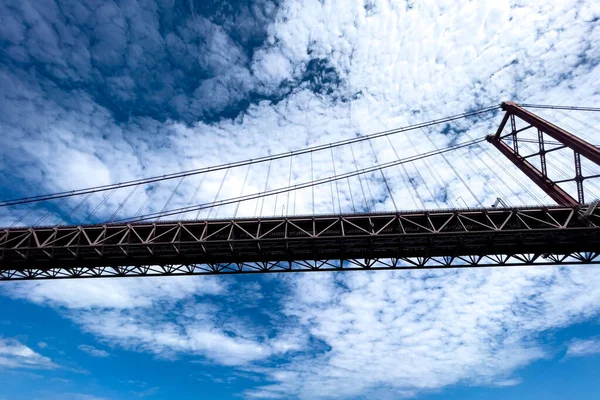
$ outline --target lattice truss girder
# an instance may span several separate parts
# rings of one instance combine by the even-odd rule
[[[600,264],[600,252],[575,252],[568,254],[532,253],[514,254],[501,254],[478,256],[409,257],[378,259],[319,260],[309,261],[224,263],[220,264],[190,264],[99,267],[87,267],[9,270],[0,270],[0,280],[17,280],[120,277],[200,275],[299,272],[322,271],[395,270],[439,269],[450,268],[495,267],[592,264]]]
[[[257,219],[217,220],[9,229],[0,232],[0,279],[19,279],[106,276],[204,274],[324,270],[378,269],[411,267],[422,268],[465,266],[584,263],[595,263],[600,245],[600,211],[594,207],[573,207],[556,206],[512,209],[444,210],[443,211]]]

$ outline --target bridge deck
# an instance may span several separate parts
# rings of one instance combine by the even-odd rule
[[[359,269],[480,265],[551,264],[570,262],[600,263],[600,210],[584,207],[549,206],[542,208],[453,210],[380,214],[310,216],[282,218],[217,220],[5,229],[0,231],[0,279],[25,279],[87,276],[270,272],[281,271]]]

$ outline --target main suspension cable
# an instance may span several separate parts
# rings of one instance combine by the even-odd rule
[[[567,106],[546,105],[526,104],[519,104],[519,106],[524,107],[534,108],[547,109],[566,110],[589,111],[600,111],[600,108],[589,107]]]

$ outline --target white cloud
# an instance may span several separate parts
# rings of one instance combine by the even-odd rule
[[[72,319],[81,325],[83,329],[109,342],[134,350],[150,352],[160,357],[201,356],[211,361],[226,365],[242,365],[302,349],[304,339],[287,330],[279,329],[279,334],[274,337],[267,337],[268,328],[249,324],[232,312],[224,313],[225,310],[241,310],[242,303],[234,302],[228,307],[223,307],[216,304],[194,302],[191,296],[183,301],[168,299],[156,302],[149,308],[136,308],[116,310],[90,311],[77,312],[70,314]]]
[[[225,284],[216,279],[187,279],[183,277],[176,277],[167,280],[152,278],[137,280],[129,280],[101,279],[97,281],[59,281],[55,282],[43,281],[31,283],[13,283],[6,289],[11,296],[28,299],[39,304],[47,304],[74,309],[122,309],[151,306],[155,301],[168,300],[175,301],[195,295],[212,295],[222,293],[226,286]]]
[[[590,339],[578,339],[572,340],[568,346],[567,350],[566,357],[577,357],[593,355],[600,353],[600,339],[596,338],[592,338]]]
[[[498,381],[493,383],[493,386],[502,387],[507,387],[519,385],[522,381],[520,378],[515,378],[517,379],[510,379]]]
[[[3,293],[12,297],[23,298],[41,305],[49,305],[57,308],[87,331],[106,342],[129,349],[153,353],[160,357],[197,356],[226,365],[241,365],[298,350],[303,347],[302,337],[297,337],[294,331],[279,329],[280,335],[268,338],[270,330],[266,327],[250,326],[229,310],[243,310],[249,307],[255,307],[256,300],[261,298],[259,284],[228,286],[220,280],[202,277],[172,277],[175,279],[138,278],[118,280],[110,279],[97,281],[61,281],[59,285],[52,285],[56,282],[25,282],[3,287]],[[94,356],[105,357],[109,353],[83,344],[79,349]],[[227,300],[227,293],[233,290],[239,297],[248,297],[248,301],[240,302],[236,298]],[[206,296],[221,299],[215,304],[211,304]]]
[[[0,368],[17,368],[40,369],[52,369],[58,367],[50,359],[37,353],[30,348],[13,339],[6,339],[0,338]]]
[[[103,358],[111,356],[109,355],[111,354],[106,351],[101,349],[98,349],[92,346],[86,345],[82,345],[78,346],[79,349],[80,350],[94,357],[98,357]]]
[[[142,398],[155,395],[155,394],[159,392],[160,388],[158,387],[152,387],[135,393],[136,395],[137,396]]]
[[[259,80],[268,84],[278,84],[282,81],[292,79],[293,72],[293,68],[288,58],[276,50],[272,50],[266,51],[262,49],[255,53],[253,64],[253,73]]]
[[[343,398],[366,395],[375,389],[388,388],[397,396],[437,389],[456,384],[502,386],[519,384],[519,380],[510,375],[534,361],[550,357],[552,353],[537,335],[545,330],[559,328],[598,314],[598,276],[593,268],[544,268],[512,269],[367,273],[316,274],[289,280],[294,289],[284,301],[283,313],[308,331],[313,343],[323,343],[305,349],[307,358],[300,357],[271,370],[263,370],[275,384],[258,388],[248,393],[254,397]]]
[[[56,397],[56,399],[80,400],[108,400],[108,398],[89,394],[83,393],[63,393]]]
[[[268,278],[269,286],[276,285],[283,295],[266,309],[264,304],[245,305],[245,299],[262,290],[254,280],[246,290],[232,279],[227,290],[210,295],[211,300],[191,291],[176,298],[162,294],[163,285],[141,286],[141,290],[152,302],[98,307],[75,303],[69,308],[70,296],[66,290],[49,292],[41,299],[35,291],[22,290],[17,294],[31,293],[29,300],[58,307],[62,313],[104,343],[130,350],[148,352],[161,358],[196,357],[198,361],[231,366],[266,377],[272,384],[267,386],[259,384],[245,395],[258,398],[345,398],[377,393],[383,398],[407,397],[457,384],[500,386],[518,385],[521,380],[513,375],[536,360],[551,358],[555,350],[544,345],[543,332],[586,320],[598,314],[600,301],[600,279],[594,267],[545,267],[420,271],[323,273],[273,276]],[[571,342],[567,355],[574,356],[590,352],[598,346],[595,340]],[[130,289],[118,285],[109,290],[116,295]],[[131,286],[155,280],[131,278]],[[241,310],[249,311],[252,319],[241,316]],[[90,305],[97,304],[95,297],[89,297]],[[170,277],[156,282],[169,282]],[[204,278],[189,278],[202,282]],[[263,323],[254,320],[259,315]]]
[[[163,314],[157,317],[151,310],[140,310],[129,312],[80,313],[74,316],[74,320],[82,325],[84,329],[112,343],[117,344],[129,349],[153,353],[160,357],[195,356],[203,356],[212,361],[225,365],[242,365],[253,361],[262,360],[276,354],[282,354],[300,347],[291,343],[276,338],[269,340],[251,331],[261,328],[241,325],[228,328],[226,332],[213,317],[200,307],[196,307],[196,315],[192,318],[187,317],[172,306],[169,311],[175,314],[175,321],[165,320]]]

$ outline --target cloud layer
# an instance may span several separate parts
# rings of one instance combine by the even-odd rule
[[[509,99],[545,103],[593,104],[599,100],[592,83],[598,80],[597,25],[598,7],[594,2],[562,3],[551,8],[533,3],[512,6],[492,2],[465,5],[440,3],[391,5],[384,2],[356,3],[343,7],[314,1],[302,7],[291,1],[277,5],[265,2],[227,7],[193,2],[173,8],[156,3],[90,4],[65,1],[58,6],[50,2],[44,14],[26,1],[2,6],[7,21],[0,34],[2,45],[0,120],[4,197],[104,184],[272,154],[450,115]],[[330,175],[333,166],[327,153],[314,160],[312,177],[308,159],[295,159],[290,180],[285,163],[271,166],[274,172],[265,186],[268,165],[250,171],[244,188],[245,169],[231,170],[224,188],[219,192],[222,173],[208,176],[197,196],[192,196],[200,180],[187,180],[169,205],[173,207],[199,203],[240,195]],[[443,159],[409,165],[406,171],[387,171],[396,197],[402,209],[478,203],[459,180]],[[379,174],[341,183],[345,210],[369,196],[381,209],[393,207]],[[493,185],[510,198],[511,192],[497,176],[487,188],[459,151],[450,159],[482,203],[494,202]],[[299,213],[332,211],[331,187],[317,190],[314,208],[310,191],[297,192],[289,207]],[[400,158],[433,148],[421,139],[423,132],[415,132],[411,142],[397,137],[395,145]],[[281,199],[271,198],[264,207],[245,202],[239,211],[241,215],[285,213]],[[178,182],[164,184],[143,211],[160,211]],[[139,191],[117,217],[134,215],[152,188]],[[119,190],[98,213],[108,219],[129,193]],[[359,167],[374,165],[373,153],[367,145],[354,148]],[[354,167],[349,148],[335,154],[338,169]],[[91,198],[79,210],[84,217],[103,201],[101,196]],[[490,157],[477,167],[492,177],[498,168]],[[438,148],[457,138],[440,134],[430,136]],[[470,134],[479,138],[492,131],[492,122]],[[386,140],[375,146],[377,154],[390,147]],[[65,210],[75,207],[80,199],[70,204],[56,204]],[[19,187],[10,183],[16,179],[25,181]],[[511,182],[512,191],[526,192]],[[233,214],[233,207],[219,214]]]
[[[6,339],[0,338],[0,369],[5,368],[16,368],[39,369],[52,369],[58,367],[50,359],[41,355],[30,348],[13,339]]]
[[[566,356],[569,357],[577,357],[593,355],[600,353],[600,341],[596,338],[592,338],[588,339],[574,339],[568,346]]]
[[[530,103],[598,105],[600,4],[592,1],[540,2],[366,2],[291,1],[225,5],[215,2],[45,2],[9,1],[0,6],[0,198],[106,184],[283,152],[455,114],[511,99]],[[262,379],[245,396],[259,398],[395,398],[415,395],[457,384],[507,386],[519,384],[519,369],[556,352],[545,346],[539,335],[598,316],[600,281],[595,268],[545,268],[517,269],[323,274],[243,279],[178,278],[11,283],[1,287],[2,294],[54,309],[100,341],[98,346],[84,347],[91,355],[103,355],[100,346],[150,353],[157,357],[223,365]],[[330,175],[364,167],[490,133],[497,120],[471,119],[460,124],[394,137],[395,150],[386,139],[334,153],[294,159],[292,166],[284,162],[228,171],[227,184],[219,189],[225,171],[184,181],[170,206],[184,205],[255,192]],[[515,174],[496,174],[501,168],[485,148],[478,147],[390,171],[387,178],[400,209],[491,204],[501,191],[511,204],[545,201]],[[310,190],[240,206],[239,215],[327,212],[338,210],[394,209],[381,174],[318,189],[314,195]],[[53,362],[18,342],[3,338],[0,342],[0,366],[20,368],[54,368]],[[142,211],[160,211],[178,182],[165,183]],[[570,356],[596,353],[595,338],[567,343]],[[117,216],[134,215],[153,189],[144,187]],[[98,213],[108,218],[129,193],[119,190]],[[58,222],[76,203],[51,206],[46,223]],[[79,211],[92,212],[104,197],[91,197]],[[35,222],[48,211],[43,208],[29,216]],[[216,211],[210,217],[234,214],[231,209]],[[19,217],[2,215],[5,226]]]
[[[296,338],[292,332],[282,328],[278,335],[273,336],[278,330],[258,326],[252,327],[234,310],[240,306],[238,298],[247,297],[246,306],[252,306],[260,297],[260,285],[228,285],[215,279],[185,279],[177,278],[164,280],[152,278],[140,280],[135,279],[118,281],[103,279],[98,282],[60,281],[57,286],[52,282],[27,283],[12,285],[6,293],[13,297],[26,299],[41,305],[50,305],[62,311],[85,330],[113,345],[119,345],[128,349],[153,353],[159,357],[170,358],[183,355],[200,356],[211,361],[226,365],[241,365],[299,349],[301,338]],[[95,357],[106,357],[110,353],[87,345],[83,345],[78,348]],[[235,298],[228,299],[227,292],[235,292]]]
[[[482,270],[468,270],[440,272],[349,274],[307,276],[294,280],[292,295],[284,302],[283,312],[289,318],[296,318],[299,324],[307,329],[313,340],[324,343],[326,348],[307,358],[294,360],[285,367],[279,366],[270,372],[271,378],[278,383],[249,392],[255,397],[287,397],[290,393],[300,398],[345,398],[366,395],[379,390],[389,393],[391,398],[457,384],[505,386],[519,382],[515,372],[534,361],[550,357],[557,350],[545,347],[539,333],[584,320],[598,313],[597,301],[600,294],[596,287],[599,278],[594,268],[546,268]]]
[[[405,397],[458,384],[497,386],[517,385],[520,381],[518,370],[537,360],[552,358],[560,350],[545,344],[544,338],[556,330],[598,316],[600,300],[600,278],[593,267],[556,267],[479,269],[447,271],[324,273],[268,277],[262,282],[229,280],[227,284],[202,277],[157,279],[153,278],[133,278],[120,281],[111,289],[113,300],[99,302],[92,296],[73,302],[70,292],[93,291],[97,281],[30,282],[3,286],[3,294],[53,307],[107,345],[135,351],[152,353],[161,358],[182,359],[233,367],[239,372],[249,373],[270,384],[258,384],[244,394],[252,398],[298,398],[303,399],[364,397],[376,393],[384,398]],[[597,340],[587,339],[568,342],[567,356],[583,356],[597,353]],[[87,345],[84,350],[94,356],[105,356],[109,353]],[[131,291],[139,288],[139,297],[150,300],[140,303],[131,299]],[[34,355],[39,364],[52,363],[38,355]]]

